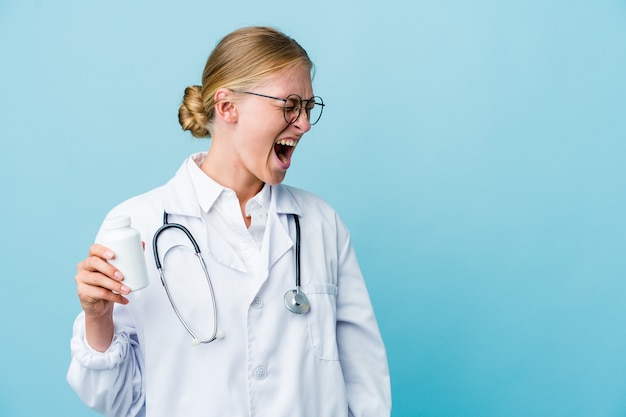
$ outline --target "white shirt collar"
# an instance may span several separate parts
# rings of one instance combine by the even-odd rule
[[[188,159],[187,166],[190,178],[200,206],[205,213],[209,211],[223,192],[227,188],[219,184],[206,174],[200,167],[206,157],[206,153],[198,153]],[[267,214],[270,206],[271,198],[271,186],[265,183],[260,192],[248,201],[246,205],[246,216],[252,216],[258,214]]]

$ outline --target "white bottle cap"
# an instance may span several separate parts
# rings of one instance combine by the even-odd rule
[[[106,220],[105,225],[105,229],[108,230],[112,230],[127,227],[131,225],[131,220],[129,216],[116,216],[110,218]]]

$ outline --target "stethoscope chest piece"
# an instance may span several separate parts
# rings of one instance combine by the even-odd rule
[[[297,314],[305,314],[309,312],[310,308],[310,304],[308,298],[305,293],[302,292],[298,289],[294,289],[286,292],[284,298],[285,305],[290,312]]]
[[[284,300],[286,308],[291,312],[297,314],[305,314],[309,312],[310,308],[310,304],[308,298],[305,293],[300,290],[300,285],[301,281],[300,276],[300,225],[298,215],[293,214],[296,230],[295,254],[296,274],[296,288],[285,293]]]

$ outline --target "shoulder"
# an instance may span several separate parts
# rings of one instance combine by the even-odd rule
[[[111,209],[108,216],[114,215],[127,214],[127,212],[143,212],[158,205],[160,206],[165,197],[165,185],[163,185],[138,195],[132,197],[118,204]]]
[[[277,192],[291,196],[304,214],[308,212],[317,211],[336,214],[335,209],[325,200],[321,197],[309,191],[295,187],[281,184],[282,185],[277,186]]]
[[[161,186],[128,199],[114,206],[106,215],[105,220],[117,216],[130,216],[132,227],[139,230],[144,240],[148,239],[150,233],[158,228],[162,222],[165,193],[165,186]],[[99,239],[102,232],[102,225],[96,238]]]
[[[291,199],[294,203],[295,210],[290,212],[284,210],[283,213],[294,213],[299,215],[302,238],[307,241],[307,246],[313,248],[325,248],[319,253],[327,257],[342,257],[351,250],[351,236],[349,230],[337,212],[326,200],[311,192],[287,185],[280,185],[279,191],[285,200]]]
[[[160,223],[163,216],[163,211],[167,208],[168,212],[172,211],[171,202],[179,204],[188,204],[187,201],[193,193],[193,187],[186,168],[187,160],[177,171],[175,175],[166,183],[143,193],[130,198],[120,203],[110,210],[107,216],[129,215],[133,221],[133,224],[141,219],[149,219],[156,218]]]
[[[292,199],[296,208],[293,212],[298,213],[302,218],[304,222],[315,227],[321,227],[325,228],[329,227],[334,230],[347,231],[345,225],[336,210],[323,198],[311,192],[295,187],[281,184],[276,188],[279,195],[278,199]]]

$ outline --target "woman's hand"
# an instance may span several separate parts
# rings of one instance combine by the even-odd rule
[[[112,316],[114,303],[127,304],[129,300],[123,296],[130,293],[130,289],[123,284],[123,277],[122,273],[106,261],[113,258],[115,254],[109,249],[99,244],[95,244],[90,247],[89,256],[78,264],[75,278],[78,294],[82,308],[85,313],[86,337],[89,344],[94,350],[105,351],[108,347],[113,337],[113,320]]]

